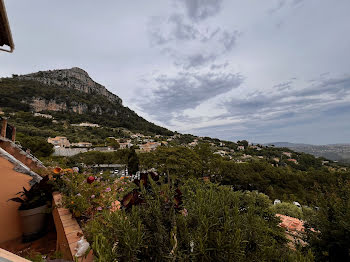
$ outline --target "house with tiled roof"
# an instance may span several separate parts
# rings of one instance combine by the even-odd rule
[[[140,145],[139,145],[141,153],[142,152],[150,152],[154,150],[159,146],[161,145],[161,143],[155,142],[148,142],[148,143]]]
[[[289,245],[291,248],[295,248],[295,245],[298,244],[304,245],[306,244],[302,239],[305,232],[304,221],[301,220],[296,218],[280,214],[276,214],[276,216],[280,218],[281,221],[279,225],[286,230],[286,236],[289,241],[290,241]]]
[[[291,152],[282,152],[282,154],[290,158],[291,158],[292,154]]]
[[[70,143],[68,139],[66,137],[60,136],[56,136],[55,138],[51,138],[49,137],[47,141],[49,143],[55,145],[53,146],[64,147],[70,147]]]
[[[292,162],[296,164],[298,164],[298,161],[295,159],[287,159],[287,161]]]

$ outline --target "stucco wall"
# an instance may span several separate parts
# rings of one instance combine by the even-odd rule
[[[22,187],[29,188],[29,181],[33,179],[31,176],[20,173],[13,170],[14,164],[10,162],[6,159],[0,156],[0,230],[0,243],[20,237],[22,234],[20,225],[20,221],[18,211],[19,204],[12,201],[7,202],[7,200],[15,196],[16,193],[22,190]]]

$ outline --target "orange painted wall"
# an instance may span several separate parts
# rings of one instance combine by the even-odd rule
[[[16,193],[22,190],[22,187],[29,188],[29,181],[33,178],[28,175],[23,174],[17,172],[13,170],[14,165],[6,159],[0,156],[0,243],[20,237],[22,235],[19,216],[18,212],[18,208],[20,204],[12,201],[7,202],[7,200],[15,196]]]

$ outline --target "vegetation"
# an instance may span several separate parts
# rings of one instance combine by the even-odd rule
[[[46,157],[50,156],[53,152],[53,145],[48,143],[47,140],[41,137],[33,136],[27,136],[21,133],[18,133],[16,139],[20,144],[22,146],[23,150],[25,150],[29,149],[32,154],[33,154],[37,157]]]
[[[320,194],[318,201],[319,211],[312,218],[308,220],[308,238],[306,239],[315,254],[317,261],[350,261],[350,182],[338,180],[336,183],[327,188],[324,194]]]
[[[193,149],[185,147],[160,147],[155,151],[136,155],[133,150],[125,149],[110,153],[90,152],[71,157],[67,163],[74,164],[81,161],[87,163],[98,163],[105,162],[130,164],[131,159],[139,159],[140,169],[156,168],[162,179],[153,182],[131,183],[126,180],[117,180],[111,175],[104,175],[93,178],[94,182],[90,184],[87,181],[88,174],[61,174],[61,179],[56,179],[63,183],[59,187],[66,195],[65,204],[83,223],[85,232],[99,261],[131,261],[139,259],[151,260],[206,261],[214,260],[255,261],[313,261],[314,257],[319,261],[346,261],[349,248],[349,228],[348,223],[350,173],[332,171],[324,167],[313,168],[313,160],[305,172],[289,166],[275,167],[264,161],[241,163],[236,163],[212,153],[211,147],[206,144],[200,144]],[[310,244],[293,251],[287,248],[286,241],[275,217],[276,212],[306,220],[309,228],[305,240]],[[302,209],[283,201],[297,201],[304,205]],[[274,206],[270,205],[276,197],[284,202]],[[202,183],[202,176],[208,176],[213,183]],[[180,191],[181,202],[173,201]],[[127,197],[137,198],[132,200]]]
[[[146,133],[152,133],[166,135],[171,135],[172,132],[147,121],[128,108],[118,103],[113,103],[103,96],[96,94],[89,94],[74,90],[61,87],[49,86],[38,82],[21,80],[14,78],[3,78],[0,84],[0,107],[5,111],[18,111],[31,112],[31,104],[34,98],[43,100],[48,102],[50,101],[62,105],[68,109],[61,111],[50,111],[50,114],[62,121],[66,121],[71,124],[72,123],[90,122],[98,124],[102,126],[112,128],[123,127],[133,131],[140,131]],[[86,109],[83,114],[74,113],[74,109],[79,106]],[[41,121],[44,122],[53,122],[49,118]],[[35,121],[30,124],[35,127]]]
[[[244,163],[237,163],[213,154],[207,145],[199,145],[193,150],[186,147],[174,147],[170,148],[162,147],[151,153],[143,153],[139,155],[141,169],[149,169],[153,167],[157,169],[159,173],[169,174],[176,177],[198,177],[209,176],[212,181],[231,186],[236,190],[247,190],[251,191],[256,190],[267,195],[272,199],[280,199],[283,201],[297,201],[305,205],[315,206],[317,201],[319,192],[324,192],[327,187],[336,183],[338,179],[346,180],[350,180],[349,173],[329,171],[326,167],[317,169],[310,167],[307,172],[296,169],[291,166],[283,167],[285,166],[275,167],[265,161],[255,161]]]
[[[299,219],[303,219],[303,213],[302,209],[291,203],[286,202],[282,202],[277,204],[272,207],[272,210],[274,213],[286,215],[292,217],[298,218]]]
[[[88,240],[91,244],[97,261],[129,261],[144,260],[165,261],[170,260],[189,261],[312,261],[312,256],[309,252],[293,251],[288,248],[283,229],[278,226],[279,221],[272,211],[270,201],[267,196],[256,192],[234,192],[230,187],[222,186],[193,179],[179,179],[163,182],[163,178],[153,180],[149,177],[147,182],[141,183],[138,195],[139,201],[126,208],[131,199],[127,200],[129,195],[133,196],[137,186],[133,183],[118,179],[114,181],[109,175],[104,175],[89,184],[86,174],[73,174],[63,170],[56,177],[56,183],[66,195],[64,202],[83,223],[83,228]],[[176,196],[180,196],[180,201],[175,201]]]
[[[128,159],[127,163],[129,175],[135,175],[139,170],[139,160],[134,148],[132,148],[128,150]]]
[[[49,177],[45,176],[41,181],[35,184],[28,190],[27,189],[23,187],[23,191],[16,193],[21,196],[9,199],[11,201],[21,203],[19,210],[26,210],[34,208],[39,207],[46,204],[50,205],[51,203],[52,185],[49,181]]]
[[[5,79],[0,83],[0,105],[11,123],[17,127],[17,139],[24,149],[30,149],[33,154],[67,167],[117,163],[127,165],[130,174],[135,174],[140,170],[156,169],[161,179],[147,180],[144,176],[132,183],[124,178],[116,178],[114,174],[91,175],[86,172],[76,173],[69,169],[59,170],[53,178],[56,188],[65,194],[64,203],[81,222],[98,261],[174,260],[187,261],[313,261],[349,261],[350,228],[349,223],[350,211],[350,173],[342,170],[335,162],[323,167],[321,159],[308,154],[294,152],[289,149],[259,146],[259,150],[250,146],[247,140],[232,142],[206,137],[200,139],[190,134],[182,135],[176,133],[169,143],[169,147],[161,146],[149,153],[138,153],[134,149],[119,149],[119,143],[108,137],[130,138],[129,130],[146,134],[162,134],[164,137],[152,137],[157,141],[162,141],[174,133],[146,121],[127,108],[110,102],[104,97],[56,87],[49,87],[36,82]],[[86,141],[96,145],[111,146],[119,151],[106,153],[91,151],[71,157],[51,157],[52,145],[48,144],[46,137],[65,136],[72,142]],[[306,220],[306,246],[292,250],[287,247],[284,232],[278,225],[276,212]],[[30,105],[33,97],[65,104],[68,110],[48,112],[56,120],[33,116]],[[70,125],[82,122],[92,122],[104,127],[79,127]],[[87,109],[83,114],[74,113],[73,108],[79,105]],[[282,199],[282,204],[270,205],[273,199]],[[291,201],[297,201],[303,205],[302,209],[297,208]],[[228,153],[221,157],[218,149]],[[25,202],[23,198],[13,198],[18,202]],[[197,146],[189,147],[196,139]],[[244,151],[238,150],[238,146],[244,146]],[[203,177],[212,182],[203,183]],[[298,163],[290,162],[290,158],[295,159]],[[33,189],[23,192],[26,196]],[[291,152],[290,157],[282,152]]]

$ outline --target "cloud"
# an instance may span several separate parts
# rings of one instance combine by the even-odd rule
[[[212,64],[210,67],[211,70],[222,69],[224,69],[230,64],[227,62],[220,64]]]
[[[152,17],[148,24],[148,31],[152,47],[158,49],[163,54],[167,55],[173,62],[173,64],[184,69],[196,68],[212,64],[218,58],[222,57],[232,50],[237,44],[238,37],[242,34],[237,30],[229,30],[215,26],[206,22],[197,23],[187,16],[178,11],[163,17]],[[192,11],[199,2],[195,1],[186,1],[185,7],[188,6],[192,13],[200,12],[202,15],[211,13],[207,11]],[[208,6],[220,6],[220,2],[204,1],[203,5],[199,9],[204,8],[204,10],[208,7],[211,10]]]
[[[228,32],[229,31],[224,31],[222,34],[221,39],[226,51],[231,51],[236,44],[237,38],[240,34],[238,31]]]
[[[273,14],[278,12],[284,8],[289,6],[290,7],[295,7],[301,4],[301,3],[306,0],[279,0],[277,4],[273,7],[268,10],[269,15],[270,14]]]
[[[192,20],[197,22],[200,21],[204,20],[209,17],[213,16],[217,14],[221,11],[221,8],[223,0],[181,0],[181,1],[184,5],[186,9],[188,17]]]
[[[199,37],[200,34],[198,30],[192,25],[188,23],[186,24],[184,20],[184,16],[182,15],[176,14],[172,14],[169,19],[169,23],[173,25],[172,35],[173,35],[176,40],[193,40]]]
[[[195,54],[184,57],[182,62],[179,63],[179,65],[181,65],[186,69],[194,68],[205,65],[205,64],[213,62],[218,57],[214,54],[210,54],[208,55],[202,54],[198,53],[200,54]]]
[[[337,76],[339,77],[322,76],[313,83],[301,88],[299,82],[295,79],[280,83],[274,86],[268,91],[261,92],[257,91],[239,95],[243,89],[237,89],[230,93],[232,97],[223,102],[217,99],[217,106],[221,107],[226,110],[225,113],[211,116],[204,114],[194,117],[189,114],[178,115],[172,118],[174,126],[179,130],[186,133],[190,132],[199,135],[204,135],[215,136],[231,140],[247,139],[254,142],[282,141],[305,141],[311,143],[315,143],[321,137],[329,142],[333,139],[327,137],[326,133],[332,130],[332,125],[336,125],[341,128],[342,138],[350,126],[349,124],[341,124],[347,117],[350,112],[350,75]],[[317,130],[312,128],[316,125],[320,130],[320,134],[316,136],[311,134]],[[321,133],[321,128],[329,131]],[[324,129],[321,125],[326,125]],[[211,107],[211,111],[215,109]]]
[[[207,73],[195,73],[183,72],[174,76],[162,75],[159,76],[154,79],[152,85],[156,86],[147,96],[147,102],[141,101],[138,104],[141,108],[149,114],[154,116],[156,119],[169,122],[174,117],[181,115],[182,112],[187,109],[193,109],[202,103],[224,93],[228,92],[242,84],[243,78],[239,74],[227,73],[215,73],[211,72]]]
[[[341,77],[335,78],[322,79],[315,83],[305,88],[299,89],[293,88],[294,84],[292,81],[284,82],[274,86],[272,91],[270,92],[251,94],[241,98],[232,98],[221,105],[228,111],[227,116],[234,116],[247,119],[274,120],[280,121],[282,119],[317,111],[321,111],[346,103],[350,103],[350,75],[346,75]]]
[[[161,53],[166,55],[172,60],[175,65],[184,69],[196,68],[212,64],[219,58],[225,55],[229,52],[236,46],[237,40],[240,34],[237,30],[229,31],[217,27],[215,28],[205,25],[200,25],[192,23],[186,19],[184,15],[174,13],[169,18],[153,17],[149,23],[149,34],[152,47],[158,48]]]
[[[203,37],[199,31],[197,27],[192,24],[187,22],[183,14],[175,13],[167,17],[152,17],[149,22],[148,25],[149,32],[152,44],[162,46],[168,44],[172,42],[177,42],[193,40],[198,40]]]
[[[292,81],[286,81],[288,82],[283,82],[278,84],[274,86],[273,87],[273,88],[278,90],[281,91],[288,89],[292,88],[291,87],[292,82],[293,83]]]
[[[260,96],[250,99],[238,99],[230,100],[230,112],[219,117],[213,118],[208,121],[202,119],[200,123],[195,123],[194,128],[189,130],[198,135],[204,136],[208,135],[215,136],[232,141],[246,139],[252,142],[266,142],[283,141],[298,142],[302,141],[306,143],[317,144],[323,144],[347,141],[350,122],[348,121],[350,112],[350,96],[349,87],[346,91],[342,91],[342,87],[337,86],[334,91],[330,97],[328,91],[319,95],[324,98],[309,97],[303,98],[301,92],[297,94],[298,99],[294,99],[279,97],[275,95],[270,100],[268,96]],[[340,99],[332,95],[342,93],[344,98]],[[183,124],[183,132],[188,132],[186,126]],[[192,127],[191,123],[187,122],[188,126]],[[326,83],[319,83],[320,87]]]

